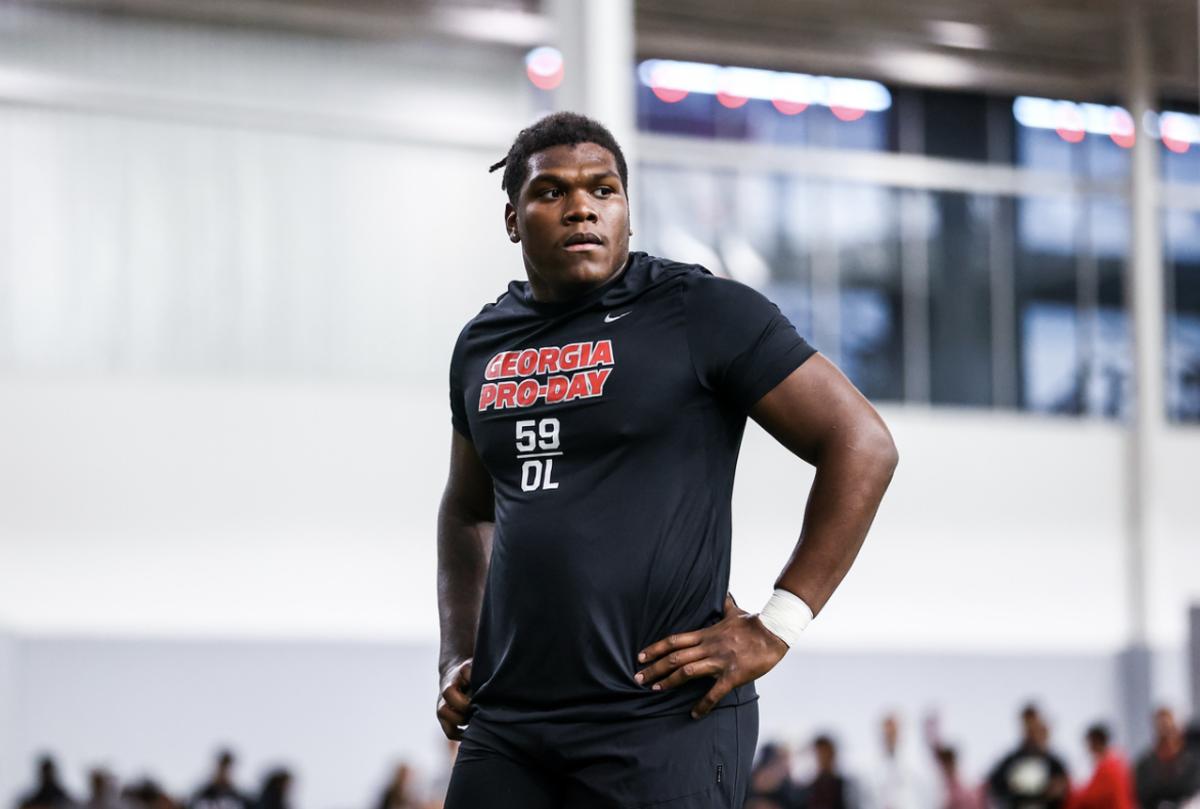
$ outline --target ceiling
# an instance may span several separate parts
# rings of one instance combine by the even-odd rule
[[[892,82],[1028,93],[1043,91],[1101,99],[1120,96],[1124,79],[1131,8],[1144,19],[1158,82],[1166,94],[1194,102],[1200,70],[1197,65],[1197,0],[816,0],[741,0],[736,4],[721,0],[637,0],[638,47],[641,52],[674,59],[703,53],[707,61],[878,78]]]
[[[638,57],[670,58],[879,79],[894,84],[1061,96],[1106,101],[1120,98],[1126,71],[1131,11],[1143,19],[1161,93],[1175,101],[1195,103],[1200,75],[1197,59],[1197,0],[772,0],[635,0]],[[18,0],[25,5],[71,9],[91,13],[179,19],[222,25],[254,26],[346,36],[380,38],[415,34],[464,38],[519,47],[545,42],[553,33],[541,0]]]

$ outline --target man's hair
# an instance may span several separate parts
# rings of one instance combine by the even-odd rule
[[[622,184],[628,194],[628,169],[622,150],[610,131],[597,121],[577,113],[564,111],[547,115],[520,132],[512,144],[505,158],[492,165],[488,171],[504,168],[501,186],[507,193],[511,202],[515,202],[516,197],[528,176],[528,160],[531,155],[552,147],[562,145],[573,146],[583,143],[594,143],[606,149],[613,154]]]
[[[1107,747],[1110,740],[1110,733],[1108,727],[1102,723],[1095,723],[1088,728],[1085,735],[1087,740],[1101,747]]]

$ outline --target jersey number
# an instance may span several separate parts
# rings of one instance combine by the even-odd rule
[[[552,479],[554,457],[562,455],[559,438],[560,423],[555,417],[538,420],[522,420],[516,422],[516,441],[517,457],[522,460],[521,477],[521,486],[523,491],[547,490],[557,489],[559,484]]]

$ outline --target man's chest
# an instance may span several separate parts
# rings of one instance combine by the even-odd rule
[[[608,311],[591,311],[547,327],[522,329],[490,335],[476,343],[464,362],[463,394],[474,443],[498,487],[511,487],[512,492],[551,492],[582,485],[607,458],[640,446],[668,441],[678,421],[704,392],[696,380],[680,313],[667,305],[635,305]]]

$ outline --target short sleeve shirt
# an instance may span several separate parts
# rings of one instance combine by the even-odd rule
[[[730,567],[732,486],[748,409],[816,352],[772,303],[757,291],[697,267],[633,252],[624,270],[581,298],[557,304],[534,301],[527,282],[515,282],[462,329],[450,365],[450,395],[453,427],[472,442],[495,485],[495,531],[472,672],[473,712],[498,721],[617,719],[688,711],[713,683],[700,679],[659,694],[635,683],[638,651],[669,634],[706,627],[721,620]],[[752,683],[730,693],[721,704],[738,704],[756,698]]]

